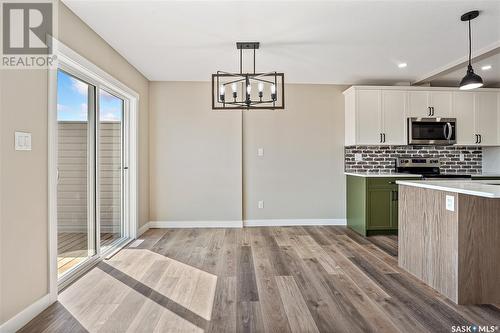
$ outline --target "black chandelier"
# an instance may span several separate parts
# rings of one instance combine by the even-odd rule
[[[284,109],[284,74],[276,72],[260,73],[256,73],[255,68],[255,52],[260,46],[260,42],[237,42],[236,45],[239,51],[240,61],[240,73],[232,73],[220,71],[212,75],[212,109],[217,110],[265,109]],[[253,73],[243,73],[243,50],[253,50]]]

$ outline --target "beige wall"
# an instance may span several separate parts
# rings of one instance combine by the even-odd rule
[[[161,221],[196,220],[231,220],[243,218],[240,211],[243,193],[244,219],[328,219],[345,218],[345,182],[343,172],[344,102],[342,92],[346,87],[330,85],[286,85],[286,111],[252,111],[244,113],[244,163],[241,165],[241,134],[240,111],[211,111],[210,84],[198,82],[151,82],[150,87],[150,195],[151,201],[150,212],[151,220]],[[264,209],[257,209],[257,200],[265,200]],[[257,157],[258,147],[264,148],[264,157]],[[240,183],[242,170],[244,175],[244,186]]]
[[[48,228],[47,203],[47,72],[42,70],[3,70],[1,74],[0,103],[0,142],[1,146],[0,189],[1,194],[0,221],[0,323],[4,322],[40,298],[48,293],[48,255],[47,232]],[[149,82],[120,55],[62,4],[59,5],[59,39],[64,43],[136,91],[140,94],[139,139],[139,172],[140,202],[139,217],[141,226],[149,219],[148,130],[148,90]],[[32,152],[14,152],[14,130],[24,130],[32,133]]]
[[[343,154],[344,140],[344,100],[342,92],[347,87],[330,85],[288,84],[286,88],[286,109],[282,111],[249,111],[244,114],[244,220],[267,219],[345,219],[345,178],[343,172],[344,158]],[[264,157],[256,156],[259,148],[264,148]],[[264,200],[264,209],[258,209],[258,200]]]
[[[215,220],[222,220],[226,221],[241,220],[242,213],[241,162],[241,112],[215,112],[211,111],[210,86],[209,82],[150,82],[150,200],[150,217],[152,221]]]

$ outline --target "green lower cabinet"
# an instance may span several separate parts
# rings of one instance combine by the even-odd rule
[[[416,178],[402,178],[396,177],[386,178],[376,177],[372,178],[368,177],[361,177],[348,175],[346,180],[347,198],[347,223],[348,227],[365,236],[380,234],[397,234],[398,226],[398,187],[395,180],[414,179]]]

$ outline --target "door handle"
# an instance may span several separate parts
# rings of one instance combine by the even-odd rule
[[[444,127],[448,129],[447,133],[447,135],[445,130],[446,140],[448,140],[448,142],[451,138],[453,130],[453,128],[451,124],[451,123],[447,122],[449,123],[446,123],[446,127]]]

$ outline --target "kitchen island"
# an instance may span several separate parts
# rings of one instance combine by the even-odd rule
[[[399,246],[398,260],[401,267],[458,304],[500,304],[500,180],[448,180],[426,181],[400,180],[396,182],[399,186]]]

